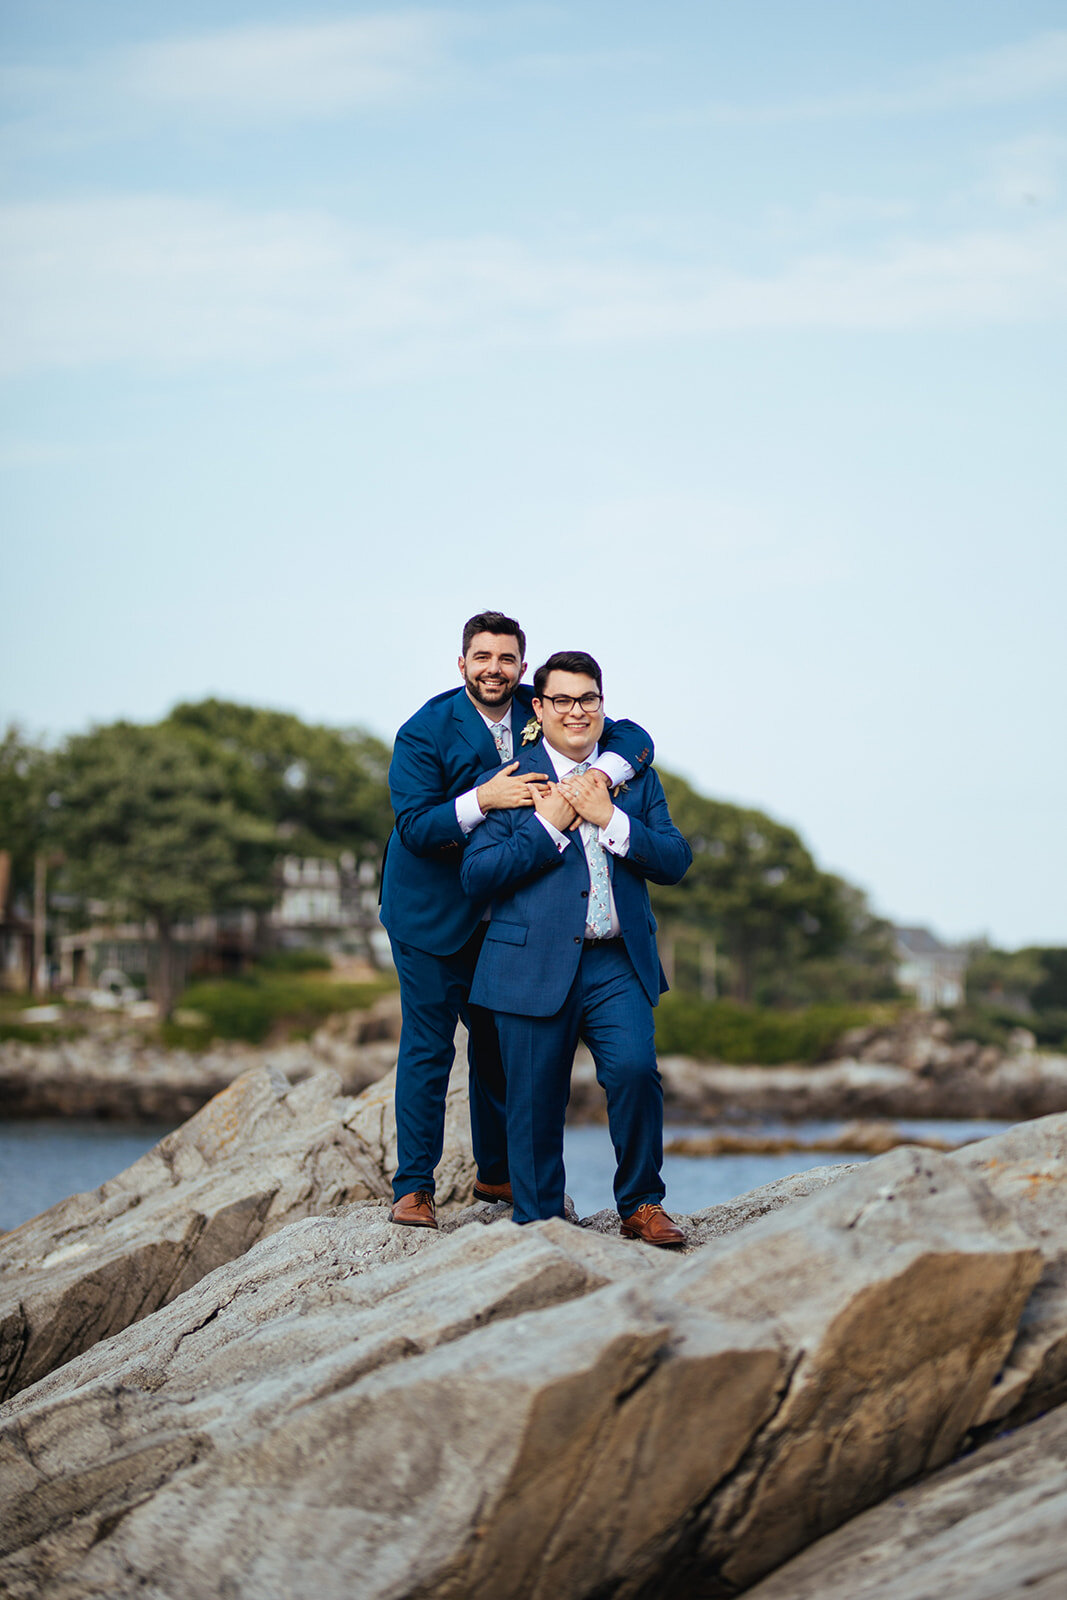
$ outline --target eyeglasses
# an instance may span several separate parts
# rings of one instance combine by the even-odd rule
[[[544,697],[545,702],[552,706],[557,715],[564,715],[577,706],[583,711],[590,714],[596,713],[600,709],[603,699],[601,694],[593,692],[588,692],[578,697],[564,695],[550,696]]]

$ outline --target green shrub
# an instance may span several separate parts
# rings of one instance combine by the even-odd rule
[[[710,1002],[683,995],[667,995],[657,1010],[656,1041],[660,1054],[679,1054],[734,1064],[778,1065],[799,1062],[809,1063],[824,1059],[842,1034],[853,1027],[886,1020],[885,1008],[824,1004],[792,1012],[765,1010],[724,999]]]
[[[52,1043],[63,1040],[72,1040],[83,1036],[87,1031],[83,1026],[59,1024],[19,1024],[15,1022],[0,1021],[0,1042],[15,1041],[33,1044],[38,1043]]]
[[[308,948],[299,949],[282,949],[266,952],[259,957],[256,964],[259,969],[271,972],[296,974],[317,971],[329,971],[332,966],[331,958],[324,952]]]
[[[1061,1052],[1067,1052],[1067,1009],[1051,1009],[1034,1015],[1023,1023],[1034,1035],[1038,1045],[1044,1048]]]
[[[201,1023],[177,1022],[172,1019],[161,1022],[159,1031],[161,1043],[169,1049],[180,1049],[196,1053],[204,1050],[210,1045],[214,1036],[211,1024],[206,1020]]]
[[[365,983],[337,983],[259,968],[238,978],[192,983],[181,996],[181,1012],[194,1012],[204,1019],[203,1024],[167,1023],[161,1031],[164,1042],[199,1049],[212,1037],[262,1043],[275,1028],[283,1027],[287,1034],[310,1031],[333,1012],[368,1008],[378,997],[396,986],[388,979]]]
[[[1009,1036],[1013,1030],[1021,1026],[1030,1027],[1030,1019],[1003,1007],[974,1005],[942,1010],[938,1014],[950,1023],[955,1037],[961,1040],[973,1040],[983,1045],[991,1045],[1003,1049],[1007,1044]]]
[[[51,994],[39,996],[23,992],[0,991],[0,1015],[7,1016],[16,1015],[22,1011],[44,1005],[63,1004],[61,998]]]
[[[1022,1028],[1032,1033],[1039,1047],[1055,1052],[1067,1052],[1067,1010],[1060,1009],[1040,1011],[1024,1014],[1017,1010],[996,1005],[979,1005],[975,1004],[943,1011],[939,1014],[949,1021],[956,1039],[972,1039],[984,1045],[993,1045],[1003,1049],[1008,1045],[1011,1034],[1017,1029]]]

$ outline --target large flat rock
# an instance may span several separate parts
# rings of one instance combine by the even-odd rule
[[[950,1600],[1061,1600],[1067,1592],[1067,1406],[990,1444],[860,1516],[812,1546],[748,1592],[748,1600]]]
[[[355,1200],[386,1199],[395,1162],[392,1073],[353,1100],[342,1096],[336,1074],[325,1070],[293,1087],[277,1070],[260,1067],[247,1072],[127,1170],[91,1193],[75,1195],[0,1238],[0,1399],[11,1394],[105,1338],[166,1305],[208,1273],[292,1221]],[[474,1173],[464,1088],[458,1072],[449,1096],[446,1154],[438,1174],[440,1203],[447,1208],[469,1200]]]
[[[1003,1202],[1043,1257],[1043,1273],[1027,1304],[1012,1351],[978,1422],[989,1429],[1023,1421],[1067,1400],[1067,1116],[1054,1116],[1023,1124],[999,1136],[962,1149],[951,1158],[958,1167],[979,1176],[993,1194]]]
[[[987,1406],[1046,1257],[983,1173],[944,1155],[904,1148],[714,1238],[680,1258],[559,1221],[519,1229],[486,1207],[459,1211],[441,1234],[391,1227],[383,1203],[365,1203],[281,1228],[159,1310],[65,1365],[0,1408],[0,1494],[6,1509],[0,1585],[18,1600],[99,1600],[138,1595],[160,1600],[262,1600],[315,1593],[319,1600],[437,1600],[704,1597],[734,1592],[907,1481],[950,1460]]]

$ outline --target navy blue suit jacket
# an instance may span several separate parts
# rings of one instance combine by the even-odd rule
[[[541,1017],[554,1015],[562,1005],[574,979],[581,956],[588,903],[589,870],[578,832],[563,853],[531,809],[492,812],[474,834],[462,862],[461,879],[468,894],[477,899],[492,897],[492,909],[471,992],[472,1002],[496,1011]],[[630,816],[630,848],[625,858],[606,853],[621,932],[638,979],[652,1006],[667,986],[659,963],[646,880],[669,885],[682,879],[693,858],[688,842],[673,824],[659,778],[650,767],[615,795],[615,804]],[[518,771],[553,771],[550,758],[540,741],[522,752]]]
[[[482,917],[489,894],[468,896],[460,885],[460,866],[467,840],[456,819],[454,800],[500,768],[500,760],[491,734],[462,685],[432,698],[402,726],[396,737],[388,778],[396,826],[387,843],[383,872],[381,920],[393,938],[440,957],[455,953],[471,937]],[[600,749],[620,754],[638,773],[653,760],[653,744],[646,731],[630,721],[606,722]],[[532,713],[532,688],[519,685],[510,710],[514,751],[519,755],[522,730]],[[535,764],[523,770],[552,772]],[[482,823],[470,837],[476,838],[488,823]]]

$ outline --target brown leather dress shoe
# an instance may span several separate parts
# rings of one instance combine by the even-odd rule
[[[483,1182],[480,1177],[476,1177],[473,1189],[474,1200],[492,1203],[505,1203],[513,1206],[513,1194],[510,1182],[496,1185]]]
[[[677,1247],[686,1244],[686,1236],[658,1203],[644,1203],[629,1217],[621,1220],[620,1232],[625,1237],[637,1238],[652,1245],[668,1248]]]
[[[391,1220],[397,1224],[432,1228],[437,1230],[434,1199],[428,1191],[420,1190],[401,1196],[394,1204],[391,1211]]]

